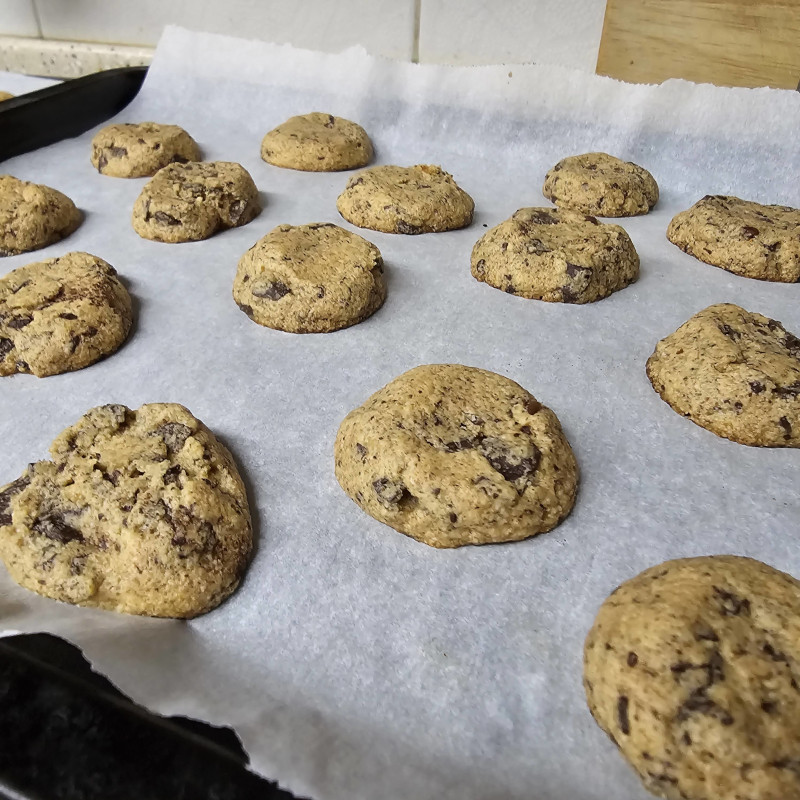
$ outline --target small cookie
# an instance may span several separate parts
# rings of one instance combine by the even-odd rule
[[[335,171],[352,169],[365,166],[373,158],[372,144],[365,130],[357,124],[343,118],[323,113],[316,112],[293,117],[266,134],[261,144],[261,158],[274,166],[306,171]]]
[[[320,223],[298,226],[282,225],[275,228],[248,250],[240,260],[233,286],[233,297],[240,309],[260,325],[295,333],[316,333],[333,331],[353,325],[367,318],[383,304],[386,294],[381,255],[377,247],[358,235],[331,224]]]
[[[780,322],[731,304],[717,304],[700,311],[669,336],[659,342],[647,362],[647,374],[654,388],[674,410],[717,435],[746,445],[777,447],[800,447],[800,340],[784,329]]]
[[[116,351],[128,336],[132,320],[131,299],[113,267],[98,257],[82,252],[74,252],[58,258],[26,265],[12,271],[0,280],[0,376],[18,373],[31,373],[40,377],[81,369]]]
[[[179,126],[146,122],[135,124],[115,124],[104,127],[92,139],[91,163],[102,174],[122,178],[134,178],[152,176],[160,169],[171,163],[185,163],[202,159],[198,145],[186,131]]]
[[[45,247],[62,239],[70,234],[79,226],[82,219],[81,213],[67,196],[47,186],[22,181],[9,175],[0,175],[0,256],[16,255]]]
[[[626,162],[605,153],[588,153],[562,159],[547,173],[543,188],[544,196],[560,207],[572,209],[587,214],[606,217],[624,217],[645,214],[656,204],[659,194],[657,183],[647,170],[631,162]]]
[[[95,407],[57,437],[50,448],[53,460],[32,463],[18,480],[0,489],[0,556],[13,579],[24,587],[56,600],[133,614],[163,617],[192,617],[211,610],[235,590],[247,564],[252,546],[251,522],[245,489],[230,453],[200,421],[181,405],[157,402],[133,411],[120,404]]]
[[[707,195],[690,208],[676,215],[668,226],[667,237],[672,243],[699,260],[742,276],[763,280],[794,283],[800,280],[800,209],[776,205],[764,205],[730,196]]]
[[[364,404],[350,413],[340,425],[335,444],[335,474],[342,488],[367,514],[407,535],[436,548],[520,540],[552,529],[568,515],[574,503],[578,480],[577,462],[555,414],[516,383],[495,373],[459,365],[426,365],[408,371],[371,396]]]
[[[15,97],[16,96],[10,93],[4,91],[0,91],[0,101],[3,101],[11,99]]]
[[[621,226],[601,223],[593,217],[572,211],[549,208],[522,208],[506,221],[488,231],[474,246],[471,258],[471,272],[476,279],[508,293],[527,298],[552,302],[585,303],[601,299],[633,282],[639,273],[639,258],[629,237]]]
[[[134,229],[141,237],[156,241],[174,243],[204,240],[220,230],[245,225],[257,216],[261,210],[257,189],[249,173],[240,164],[229,162],[191,162],[186,164],[170,164],[159,171],[144,187],[134,205],[132,219]]]
[[[364,170],[350,179],[337,201],[337,208],[344,219],[360,227],[388,233],[415,234],[446,231],[466,227],[472,222],[474,207],[473,199],[457,185],[451,175],[436,166],[419,165],[411,167],[381,166]]]
[[[600,608],[584,649],[584,684],[590,712],[639,775],[648,791],[671,800],[783,800],[800,797],[800,686],[800,581],[756,560],[732,556],[710,556],[669,561],[649,569],[618,587]]]

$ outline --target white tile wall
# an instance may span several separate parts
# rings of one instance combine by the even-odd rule
[[[299,47],[335,52],[356,44],[363,44],[370,53],[405,60],[410,59],[413,53],[415,0],[35,0],[44,36],[48,38],[143,45],[155,45],[165,24],[176,24],[195,29],[283,43],[288,42]]]
[[[559,64],[594,72],[598,53],[606,4],[604,0],[470,0],[422,0],[420,24],[419,59],[423,61],[463,65],[532,62]]]
[[[14,36],[39,37],[40,32],[33,5],[33,0],[0,0],[0,33]]]

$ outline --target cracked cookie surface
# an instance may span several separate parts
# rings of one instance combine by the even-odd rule
[[[144,187],[134,205],[132,219],[134,230],[142,237],[156,241],[174,243],[203,240],[222,230],[247,224],[259,214],[261,210],[257,189],[250,175],[241,165],[231,162],[190,162],[185,164],[170,164],[159,171]]]
[[[250,515],[244,486],[230,453],[199,420],[181,405],[157,402],[133,411],[119,404],[95,407],[57,437],[50,448],[52,460],[32,463],[18,480],[0,489],[0,555],[13,579],[26,588],[59,601],[134,614],[164,617],[191,617],[213,609],[237,588],[253,547]]]
[[[631,162],[627,162],[605,153],[597,152],[568,157],[560,161],[547,173],[542,194],[559,207],[568,208],[590,215],[608,217],[624,217],[645,214],[656,204],[659,194],[657,183],[647,170]]]
[[[549,208],[521,208],[509,219],[488,231],[474,246],[471,258],[471,269],[473,277],[505,292],[527,298],[552,302],[585,303],[601,299],[635,281],[639,271],[639,258],[629,236],[620,226],[601,223],[593,217],[572,211]]]
[[[318,112],[308,114],[292,117],[265,135],[261,147],[261,155],[263,160],[275,166],[305,171],[337,171],[364,167],[373,157],[372,144],[365,130],[359,125],[346,119]]]
[[[318,223],[298,226],[282,225],[275,228],[245,253],[239,262],[233,288],[233,297],[240,309],[258,324],[284,331],[299,333],[328,332],[351,326],[368,317],[382,305],[386,295],[381,254],[377,247],[360,236],[332,224]]]
[[[576,461],[556,415],[515,382],[489,371],[458,365],[425,365],[405,372],[371,397],[342,421],[335,442],[335,473],[342,488],[366,513],[407,535],[436,548],[520,540],[552,529],[570,513],[577,492],[578,472]]]
[[[362,171],[351,178],[337,200],[337,208],[344,219],[357,226],[387,233],[416,234],[448,231],[468,226],[473,220],[474,203],[471,197],[458,186],[450,175],[437,166],[417,165],[412,167],[380,166]]]
[[[729,196],[707,195],[689,209],[678,214],[671,220],[667,232],[668,240],[699,260],[745,277],[778,282],[796,282],[800,280],[800,210],[786,206],[761,204]]]
[[[787,800],[800,795],[800,581],[756,560],[732,556],[710,556],[669,561],[651,568],[618,587],[602,605],[586,641],[584,653],[584,684],[590,712],[653,794],[675,800]]]
[[[91,164],[102,174],[122,178],[132,178],[152,176],[160,169],[171,163],[197,162],[202,158],[198,145],[186,131],[178,126],[148,122],[113,124],[100,129],[92,140]]]
[[[746,445],[778,447],[800,447],[800,341],[777,321],[731,304],[717,304],[700,311],[674,332],[659,342],[647,362],[647,374],[654,388],[674,410],[717,435]]]
[[[23,266],[0,278],[0,376],[18,373],[30,373],[42,377],[80,369],[117,350],[127,337],[132,323],[131,299],[113,267],[103,260],[87,253],[73,252],[58,258]]]
[[[50,187],[23,181],[9,175],[0,175],[0,256],[16,255],[48,246],[71,234],[81,223],[82,215],[69,197]]]

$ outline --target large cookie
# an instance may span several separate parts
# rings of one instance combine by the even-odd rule
[[[579,468],[555,414],[512,380],[484,370],[457,365],[427,365],[410,370],[388,384],[343,420],[335,442],[335,472],[342,489],[367,513],[399,531],[429,545],[439,548],[519,540],[550,530],[566,517],[574,504]]]
[[[261,209],[257,188],[248,172],[240,164],[229,162],[191,162],[184,164],[174,163],[163,168],[145,185],[134,205],[132,219],[134,229],[141,237],[157,241],[173,243],[203,240],[224,229],[245,225],[258,215]]]
[[[246,252],[239,262],[233,289],[234,300],[247,315],[260,325],[295,333],[329,332],[353,325],[368,317],[382,305],[386,295],[381,254],[377,247],[361,237],[332,224],[310,224],[300,226],[282,225],[275,228]]]
[[[623,217],[645,214],[655,205],[659,196],[658,186],[652,175],[645,169],[631,162],[626,162],[605,153],[589,153],[562,159],[547,173],[542,193],[559,207],[572,209],[587,214],[608,217]]]
[[[266,134],[261,144],[261,155],[263,160],[275,166],[306,171],[336,171],[357,168],[367,165],[373,156],[372,144],[365,130],[359,125],[346,119],[323,113],[316,112],[293,117]]]
[[[780,447],[800,447],[800,341],[777,321],[731,304],[717,304],[700,311],[674,332],[659,342],[647,362],[647,373],[654,388],[674,410],[717,435],[746,445]]]
[[[100,173],[114,177],[129,178],[152,176],[160,169],[171,163],[183,163],[200,160],[201,154],[198,145],[186,131],[178,126],[150,122],[136,123],[112,124],[101,129],[92,140],[91,162]]]
[[[800,583],[792,577],[756,560],[731,556],[711,556],[670,561],[651,568],[616,589],[603,604],[586,641],[584,656],[584,683],[590,711],[652,793],[670,800],[781,800],[800,797]]]
[[[572,211],[549,208],[522,208],[506,221],[488,231],[474,246],[471,258],[471,274],[478,280],[514,295],[553,302],[586,303],[601,299],[635,281],[639,271],[639,258],[629,236],[620,226],[600,223],[596,218]]]
[[[131,298],[117,276],[116,270],[102,259],[84,252],[73,252],[61,257],[23,266],[0,278],[0,375],[9,375],[20,372],[42,377],[80,369],[117,350],[127,337],[132,323]]]
[[[9,175],[0,175],[0,256],[15,255],[42,248],[66,237],[78,227],[82,218],[81,213],[67,196],[56,190],[46,186],[22,181]]]
[[[13,579],[24,587],[59,601],[135,614],[164,617],[191,617],[213,609],[236,589],[248,561],[252,545],[251,520],[244,486],[229,452],[199,420],[180,404],[158,403],[131,410],[120,404],[95,407],[57,437],[50,448],[53,460],[32,463],[20,478],[0,490],[0,555]]]
[[[446,231],[466,227],[472,222],[474,207],[473,199],[457,185],[451,175],[436,166],[419,165],[411,167],[381,166],[364,170],[350,179],[337,201],[337,209],[346,220],[357,226],[387,233],[415,234]]]
[[[797,282],[800,278],[800,209],[776,205],[764,205],[727,196],[707,195],[689,209],[676,215],[668,225],[667,238],[687,253],[704,262],[746,277],[779,282]]]

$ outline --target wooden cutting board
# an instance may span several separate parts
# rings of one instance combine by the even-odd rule
[[[657,83],[672,77],[721,85],[750,87],[763,86],[796,89],[800,80],[800,0],[608,0],[596,72],[630,82]]]

